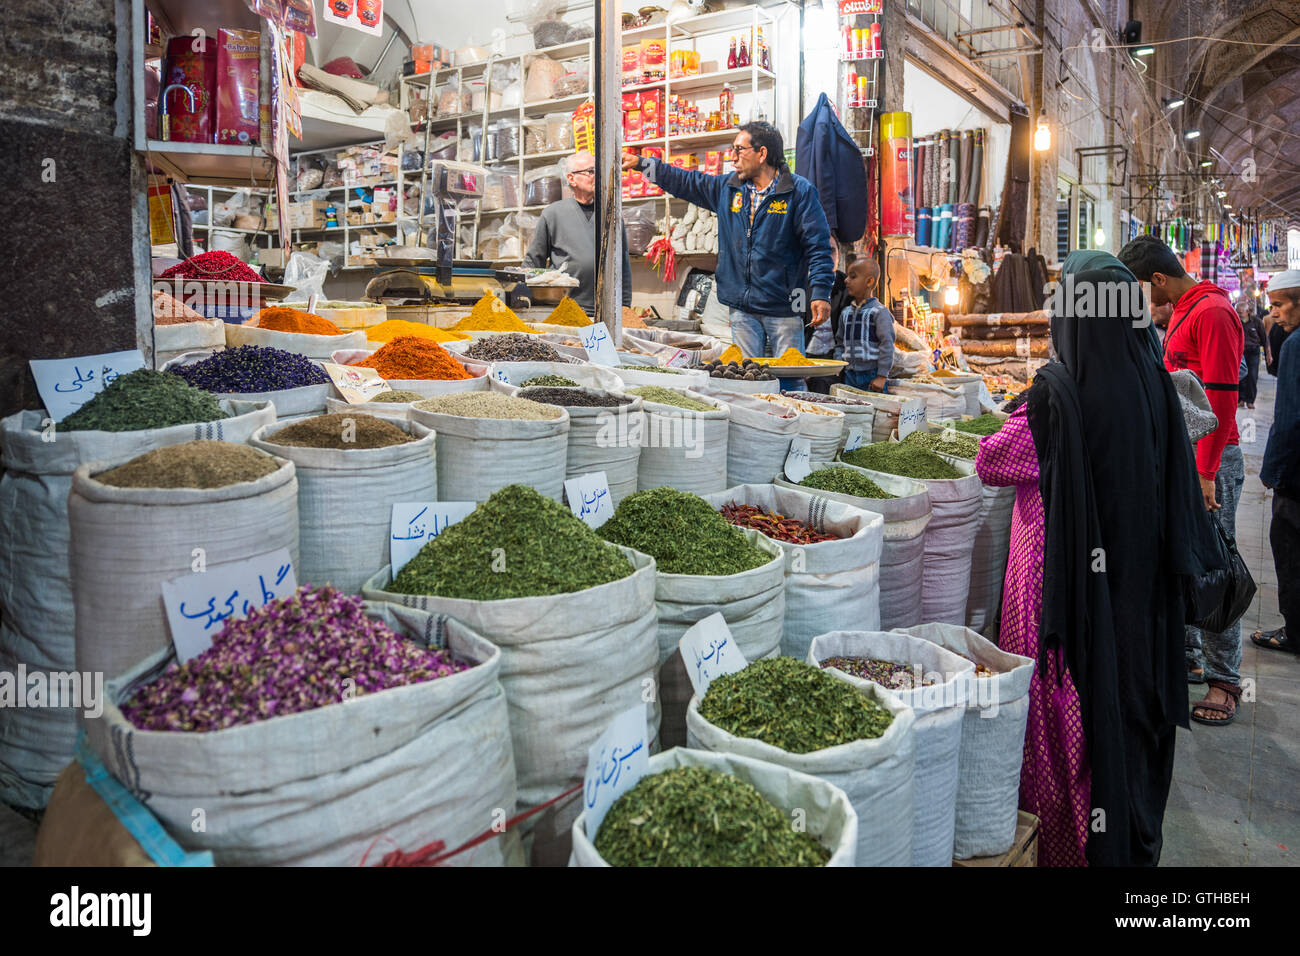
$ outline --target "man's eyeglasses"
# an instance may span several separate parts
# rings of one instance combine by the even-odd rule
[[[573,175],[589,175],[594,176],[594,167],[590,168],[569,171]]]
[[[744,146],[732,146],[729,151],[729,155],[735,157],[746,150],[758,151],[762,147]]]

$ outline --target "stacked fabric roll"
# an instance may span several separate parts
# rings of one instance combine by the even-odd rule
[[[952,251],[985,246],[989,233],[991,212],[988,207],[978,208],[981,188],[985,130],[945,130],[917,139],[915,154],[915,179],[918,202],[915,238],[917,244]]]

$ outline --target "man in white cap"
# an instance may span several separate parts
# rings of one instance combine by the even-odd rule
[[[1300,653],[1300,630],[1291,638],[1292,628],[1300,629],[1300,336],[1289,335],[1300,325],[1300,270],[1290,269],[1278,274],[1269,282],[1267,293],[1271,306],[1269,318],[1288,334],[1277,359],[1277,386],[1273,418],[1260,474],[1261,482],[1274,491],[1270,537],[1278,584],[1279,608],[1285,624],[1280,628],[1254,633],[1252,640],[1257,646]]]

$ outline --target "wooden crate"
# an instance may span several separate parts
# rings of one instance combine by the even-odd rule
[[[1024,811],[1018,811],[1018,817],[1014,840],[1011,849],[999,856],[980,857],[963,860],[954,860],[953,866],[964,867],[1037,867],[1039,821],[1037,817]]]

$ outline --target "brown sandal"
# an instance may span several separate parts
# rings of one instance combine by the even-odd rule
[[[1192,705],[1191,719],[1206,725],[1217,726],[1229,724],[1235,720],[1237,708],[1242,693],[1241,688],[1221,680],[1211,680],[1207,682],[1211,689],[1218,689],[1224,692],[1228,698],[1228,702],[1224,704],[1210,702],[1208,692],[1206,697]],[[1196,710],[1208,711],[1226,715],[1223,719],[1213,719],[1196,715]]]

